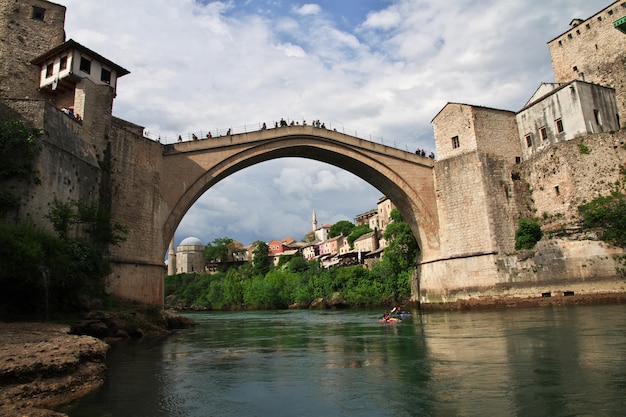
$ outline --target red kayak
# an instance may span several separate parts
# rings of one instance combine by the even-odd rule
[[[379,319],[379,322],[384,323],[400,323],[402,320],[398,318],[390,317],[385,319],[386,318]]]

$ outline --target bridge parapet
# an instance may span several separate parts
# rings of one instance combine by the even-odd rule
[[[368,140],[333,130],[311,126],[296,125],[260,130],[251,132],[227,135],[209,138],[201,138],[197,140],[187,141],[164,145],[164,155],[193,152],[236,146],[292,137],[314,137],[318,139],[324,139],[338,142],[345,145],[362,149],[366,149],[370,151],[392,157],[411,161],[415,163],[429,167],[434,167],[434,159]]]

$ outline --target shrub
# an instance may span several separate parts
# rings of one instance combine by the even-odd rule
[[[583,218],[583,227],[586,229],[600,229],[600,239],[606,242],[622,247],[626,247],[626,201],[623,195],[619,194],[615,194],[607,197],[600,197],[595,199],[589,203],[578,207],[579,212]]]
[[[543,236],[539,223],[536,219],[526,218],[521,218],[518,223],[518,228],[515,233],[515,250],[526,249],[532,249]]]

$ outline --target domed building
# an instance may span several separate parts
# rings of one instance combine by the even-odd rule
[[[174,274],[189,273],[200,273],[204,271],[206,262],[204,256],[205,245],[198,237],[188,237],[181,241],[174,254],[171,247],[168,259],[168,274],[171,275],[173,271]]]

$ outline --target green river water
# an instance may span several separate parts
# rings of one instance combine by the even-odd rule
[[[377,321],[382,311],[301,311],[210,313],[186,314],[200,325],[163,339],[126,342],[114,345],[108,354],[106,383],[100,390],[61,409],[71,417],[95,417],[316,416],[626,416],[626,305],[534,308],[509,310],[417,314],[399,324],[384,324]]]

